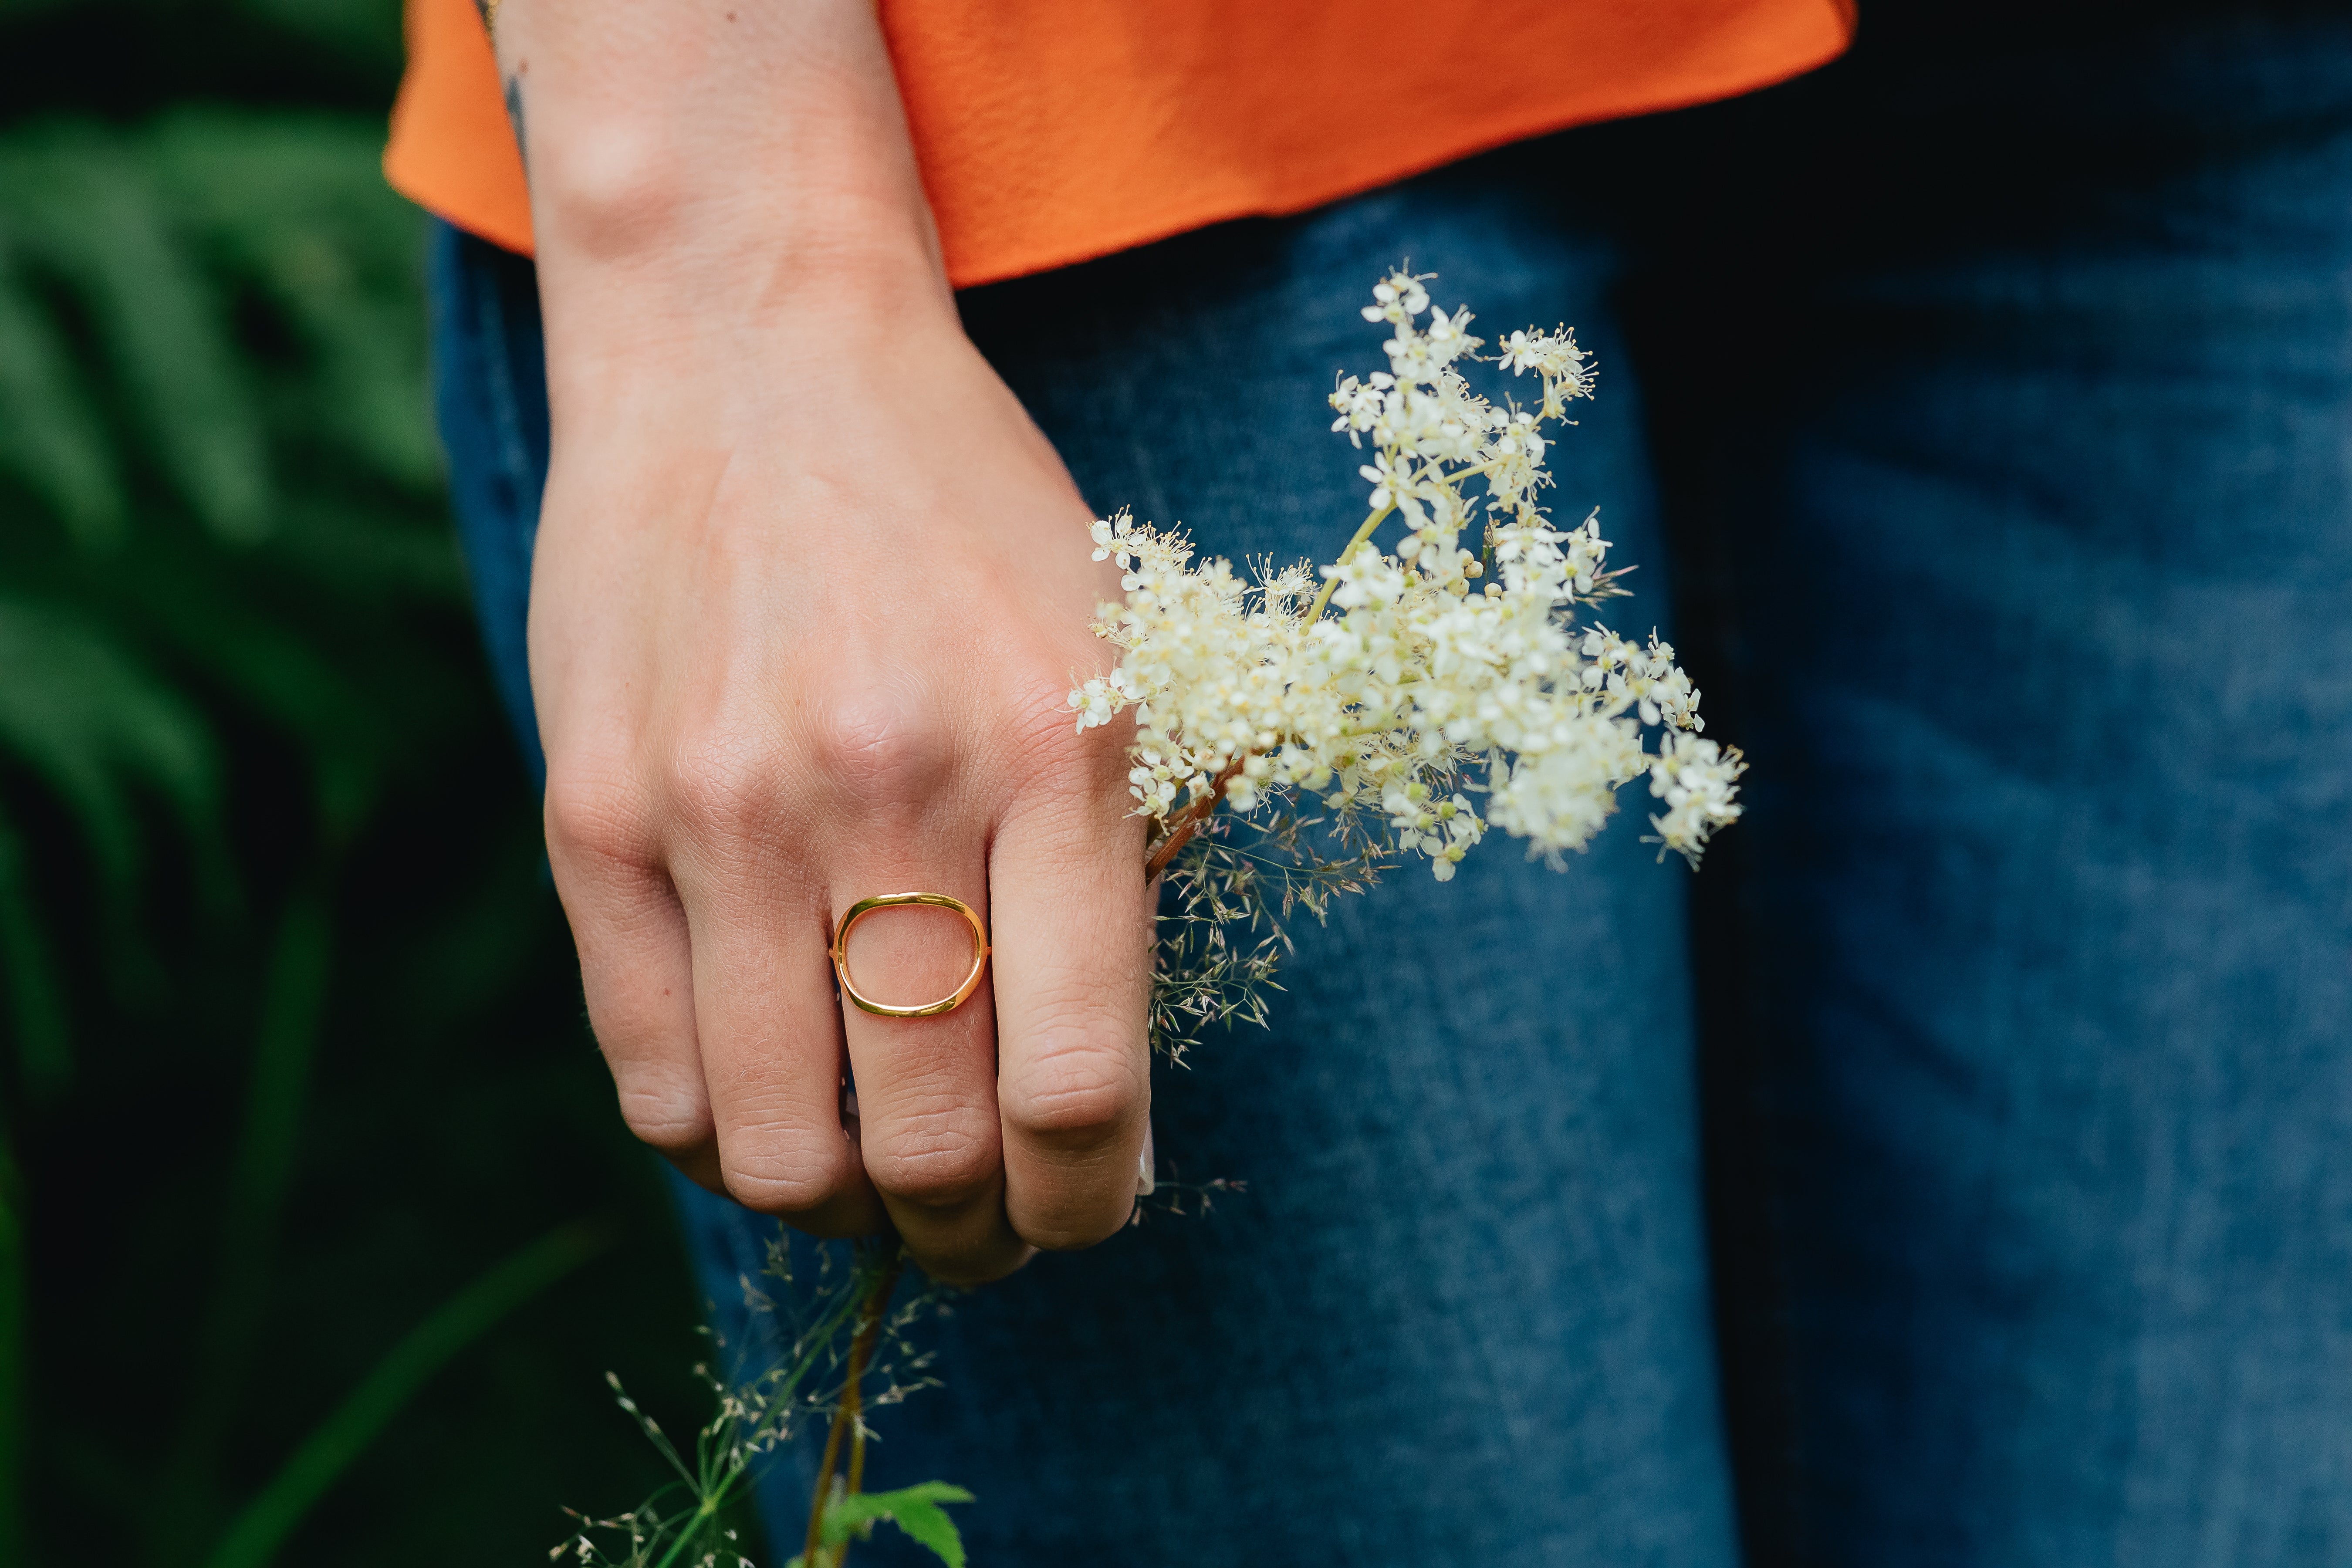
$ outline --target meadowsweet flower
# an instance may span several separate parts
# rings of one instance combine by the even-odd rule
[[[1473,391],[1456,364],[1482,346],[1467,310],[1433,310],[1423,278],[1399,271],[1378,283],[1364,319],[1388,327],[1388,371],[1340,378],[1329,397],[1335,432],[1373,450],[1360,468],[1371,510],[1355,539],[1327,566],[1295,565],[1247,583],[1223,560],[1195,562],[1187,540],[1119,513],[1094,524],[1096,556],[1121,566],[1124,603],[1102,606],[1094,630],[1122,652],[1118,666],[1070,693],[1082,729],[1132,712],[1137,728],[1130,790],[1138,810],[1169,833],[1179,816],[1223,805],[1243,815],[1307,792],[1336,816],[1376,815],[1395,851],[1423,856],[1443,880],[1494,825],[1549,859],[1583,847],[1614,811],[1617,789],[1646,773],[1664,811],[1651,820],[1663,847],[1696,862],[1710,833],[1738,817],[1738,752],[1700,739],[1699,693],[1655,633],[1639,643],[1578,615],[1617,593],[1596,512],[1572,530],[1556,528],[1542,507],[1549,425],[1593,388],[1592,366],[1569,331],[1513,332],[1498,345],[1501,368],[1541,381],[1538,407],[1499,406]],[[1391,553],[1372,543],[1373,531],[1392,516],[1405,531]],[[1465,791],[1486,795],[1484,819]]]
[[[1667,811],[1650,819],[1659,844],[1661,857],[1671,849],[1695,863],[1708,833],[1738,818],[1743,808],[1735,802],[1735,782],[1747,767],[1737,750],[1727,750],[1711,740],[1670,733],[1662,739],[1660,752],[1651,766],[1651,794],[1666,803]]]

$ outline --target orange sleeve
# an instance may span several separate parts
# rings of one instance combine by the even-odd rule
[[[961,285],[1054,268],[1229,218],[1299,211],[1486,150],[1561,128],[1726,98],[1809,69],[1843,50],[1852,28],[1837,0],[883,0],[882,16],[952,279]]]
[[[961,287],[1055,268],[1235,216],[1298,211],[1493,147],[1569,126],[1730,97],[1822,65],[1847,47],[1854,20],[1847,0],[881,0],[880,12],[952,282]],[[515,250],[530,248],[528,195],[487,37],[470,0],[406,0],[411,56],[384,163],[394,186],[457,225]]]
[[[407,0],[404,23],[408,64],[394,107],[383,168],[392,187],[453,224],[510,250],[530,252],[531,226],[523,163],[509,121],[489,38],[473,0]]]

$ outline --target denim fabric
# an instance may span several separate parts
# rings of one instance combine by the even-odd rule
[[[436,221],[431,227],[426,272],[431,302],[436,415],[448,460],[451,506],[494,681],[512,722],[532,780],[543,784],[546,772],[530,694],[525,636],[533,541],[549,459],[549,423],[542,336],[532,264]]]
[[[945,1384],[887,1415],[874,1484],[946,1477],[971,1486],[974,1561],[1142,1564],[1660,1563],[2314,1565],[2352,1559],[2352,30],[2332,21],[2141,18],[2130,29],[1995,29],[1916,6],[1821,78],[1734,106],[1549,139],[1294,219],[1235,224],[964,299],[968,328],[1059,447],[1093,504],[1189,525],[1213,552],[1328,555],[1361,489],[1318,396],[1377,350],[1354,310],[1372,273],[1403,255],[1496,327],[1570,320],[1601,357],[1601,396],[1557,451],[1559,510],[1597,505],[1640,590],[1612,621],[1681,634],[1721,733],[1751,752],[1750,813],[1696,879],[1643,851],[1637,809],[1561,875],[1491,843],[1446,887],[1409,872],[1302,930],[1272,1026],[1214,1044],[1154,1088],[1162,1167],[1249,1183],[1206,1218],[1160,1217],[964,1299],[940,1334]],[[492,657],[523,712],[520,621],[545,430],[527,268],[446,230],[436,241],[442,407]],[[735,1285],[771,1230],[680,1183],[705,1290],[742,1342]],[[805,1475],[781,1464],[763,1498],[788,1542],[805,1506]],[[866,1562],[910,1562],[885,1533]]]
[[[1659,379],[1696,403],[1671,440],[1689,531],[1687,611],[1724,637],[1723,727],[1750,744],[1753,815],[1698,887],[1724,900],[1742,994],[1710,1018],[1709,1055],[1768,1131],[1748,1171],[1749,1229],[1773,1235],[1735,1310],[1776,1301],[1785,1538],[1810,1561],[1861,1564],[2305,1564],[2352,1562],[2352,30],[2342,22],[2231,20],[2106,29],[2005,53],[1938,28],[1774,103],[1733,106],[1688,128],[1713,143],[1708,226],[1749,237],[1748,263],[1727,270],[1668,233],[1646,303]],[[1724,365],[1766,373],[1742,391]]]

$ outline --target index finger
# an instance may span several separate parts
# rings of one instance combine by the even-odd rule
[[[1132,1213],[1150,1115],[1149,1000],[1153,900],[1142,876],[1144,832],[1141,819],[1124,816],[1098,793],[1080,787],[1065,795],[1036,796],[998,826],[989,866],[1006,1215],[1015,1233],[1032,1245],[1049,1249],[1089,1246],[1118,1229]]]

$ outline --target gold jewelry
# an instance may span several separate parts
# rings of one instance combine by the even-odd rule
[[[842,994],[855,1005],[867,1014],[898,1018],[930,1017],[950,1013],[963,1004],[977,990],[992,952],[986,927],[976,911],[962,900],[942,894],[909,892],[867,898],[854,904],[842,918],[831,947],[831,956]],[[899,1006],[875,1002],[860,993],[852,981],[845,957],[850,931],[860,919],[880,909],[908,906],[944,908],[960,914],[971,927],[975,947],[971,970],[951,995],[923,1005]]]

